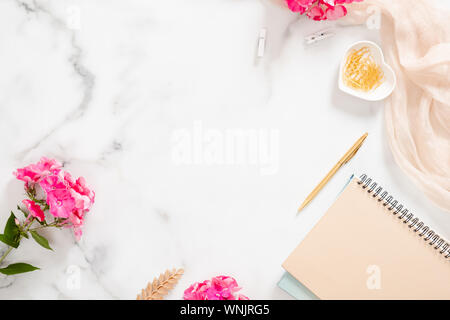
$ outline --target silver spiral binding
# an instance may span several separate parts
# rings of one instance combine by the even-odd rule
[[[427,226],[418,218],[412,213],[396,200],[385,190],[369,177],[365,174],[360,176],[358,183],[365,190],[380,202],[385,201],[381,204],[394,214],[393,215],[397,216],[399,220],[406,224],[425,241],[447,259],[450,257],[450,245],[446,240],[442,238]]]

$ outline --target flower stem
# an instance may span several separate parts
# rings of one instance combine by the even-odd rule
[[[37,227],[30,229],[29,230],[29,231],[33,231],[41,229],[48,227],[58,227],[58,225],[56,224],[48,224],[50,225],[46,225]]]
[[[25,231],[27,233],[30,229],[30,228],[33,223],[35,218],[33,217],[32,217],[29,222],[27,227]]]
[[[8,249],[3,255],[0,259],[0,264],[2,263],[4,259],[8,256],[8,254],[12,251],[13,247],[9,247]]]

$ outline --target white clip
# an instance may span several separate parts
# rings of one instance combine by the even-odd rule
[[[267,30],[264,28],[260,30],[258,42],[257,56],[258,58],[262,58],[264,56],[265,50],[265,46]]]
[[[305,37],[305,42],[308,44],[312,44],[317,42],[331,37],[335,35],[335,31],[334,33],[333,29],[325,29],[320,31],[319,31],[309,35]]]

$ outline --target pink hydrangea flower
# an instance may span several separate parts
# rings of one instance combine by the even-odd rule
[[[38,163],[30,165],[26,167],[18,169],[14,174],[18,179],[24,181],[27,188],[30,184],[38,183],[43,177],[45,177],[49,175],[53,175],[58,174],[62,166],[59,162],[53,159],[49,159],[43,156]]]
[[[328,8],[326,11],[326,18],[329,20],[336,20],[340,18],[345,16],[347,14],[347,10],[344,6],[340,5],[336,5],[338,6]]]
[[[64,179],[65,183],[70,187],[71,194],[75,201],[75,205],[76,209],[84,211],[89,211],[93,205],[95,197],[95,193],[86,185],[86,181],[83,177],[79,177],[76,181],[73,180],[71,175],[67,172],[65,172]]]
[[[54,190],[61,189],[66,189],[66,185],[63,180],[58,176],[60,175],[51,175],[53,176],[48,176],[42,179],[39,183],[40,187],[44,190],[46,194]]]
[[[81,237],[82,233],[81,227],[82,227],[85,214],[90,210],[95,200],[95,193],[86,184],[85,179],[81,177],[74,181],[71,175],[67,172],[62,172],[57,176],[48,177],[40,183],[41,186],[47,194],[47,202],[50,208],[50,212],[53,216],[66,219],[64,226],[73,228],[74,233],[78,241]]]
[[[33,201],[31,200],[26,199],[21,202],[27,207],[27,208],[30,214],[41,222],[43,222],[45,219],[45,215],[43,211],[40,206]]]
[[[60,226],[72,228],[78,241],[83,233],[81,229],[85,215],[91,209],[95,199],[95,194],[93,190],[88,187],[84,178],[80,177],[75,181],[69,173],[61,170],[61,164],[55,160],[43,157],[39,162],[18,170],[14,173],[18,179],[25,182],[25,189],[33,191],[37,185],[43,190],[46,196],[45,200],[48,205],[50,214],[56,218],[60,219]],[[38,219],[45,219],[44,213],[39,212]],[[30,204],[26,204],[31,213]],[[38,213],[36,211],[33,215]]]
[[[82,176],[75,180],[68,172],[62,171],[62,165],[57,160],[42,157],[38,162],[18,169],[13,173],[17,179],[23,181],[26,193],[28,199],[22,201],[26,208],[16,207],[26,218],[21,222],[12,210],[6,224],[5,235],[0,237],[0,241],[11,247],[3,255],[0,260],[4,261],[13,248],[18,248],[23,238],[30,239],[30,235],[38,244],[47,249],[52,250],[49,243],[42,234],[37,233],[37,229],[52,227],[60,228],[64,227],[72,229],[77,240],[81,238],[85,215],[91,208],[95,200],[95,193],[86,183]],[[21,264],[28,268],[14,268],[13,272],[7,274],[14,274],[32,271],[39,268],[25,264]],[[12,268],[14,263],[3,269]],[[36,228],[37,221],[41,225]]]
[[[291,11],[295,12],[299,12],[300,14],[304,14],[308,8],[312,5],[315,0],[287,0],[287,4]]]
[[[291,11],[300,13],[301,15],[306,14],[308,18],[318,21],[323,20],[336,20],[343,17],[347,14],[347,9],[343,4],[349,4],[355,2],[360,2],[364,0],[285,0],[288,6]]]
[[[71,212],[67,221],[67,225],[66,223],[63,227],[72,228],[76,239],[80,241],[82,234],[82,228],[84,221],[84,217],[82,212],[76,210]]]
[[[226,276],[218,276],[208,280],[192,284],[189,288],[184,291],[184,300],[250,300],[246,296],[236,293],[241,289],[234,278]]]
[[[61,218],[69,218],[70,214],[75,208],[75,200],[71,195],[70,190],[66,189],[56,189],[47,193],[47,202],[50,208],[50,212],[54,217]]]
[[[314,6],[316,7],[312,7],[307,13],[307,16],[311,19],[316,21],[325,20],[326,16],[324,10],[319,6]]]

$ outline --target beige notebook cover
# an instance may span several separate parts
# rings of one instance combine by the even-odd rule
[[[433,244],[418,235],[422,229],[417,232],[413,231],[418,224],[409,229],[412,219],[405,223],[399,218],[400,214],[394,215],[395,210],[389,211],[383,204],[386,199],[379,201],[373,197],[374,192],[368,193],[370,186],[364,190],[354,177],[326,213],[283,264],[286,270],[321,299],[450,299],[450,259],[445,258],[448,252],[448,246],[444,242],[438,249],[434,249],[439,241]],[[447,250],[443,253],[439,253],[443,249]]]

